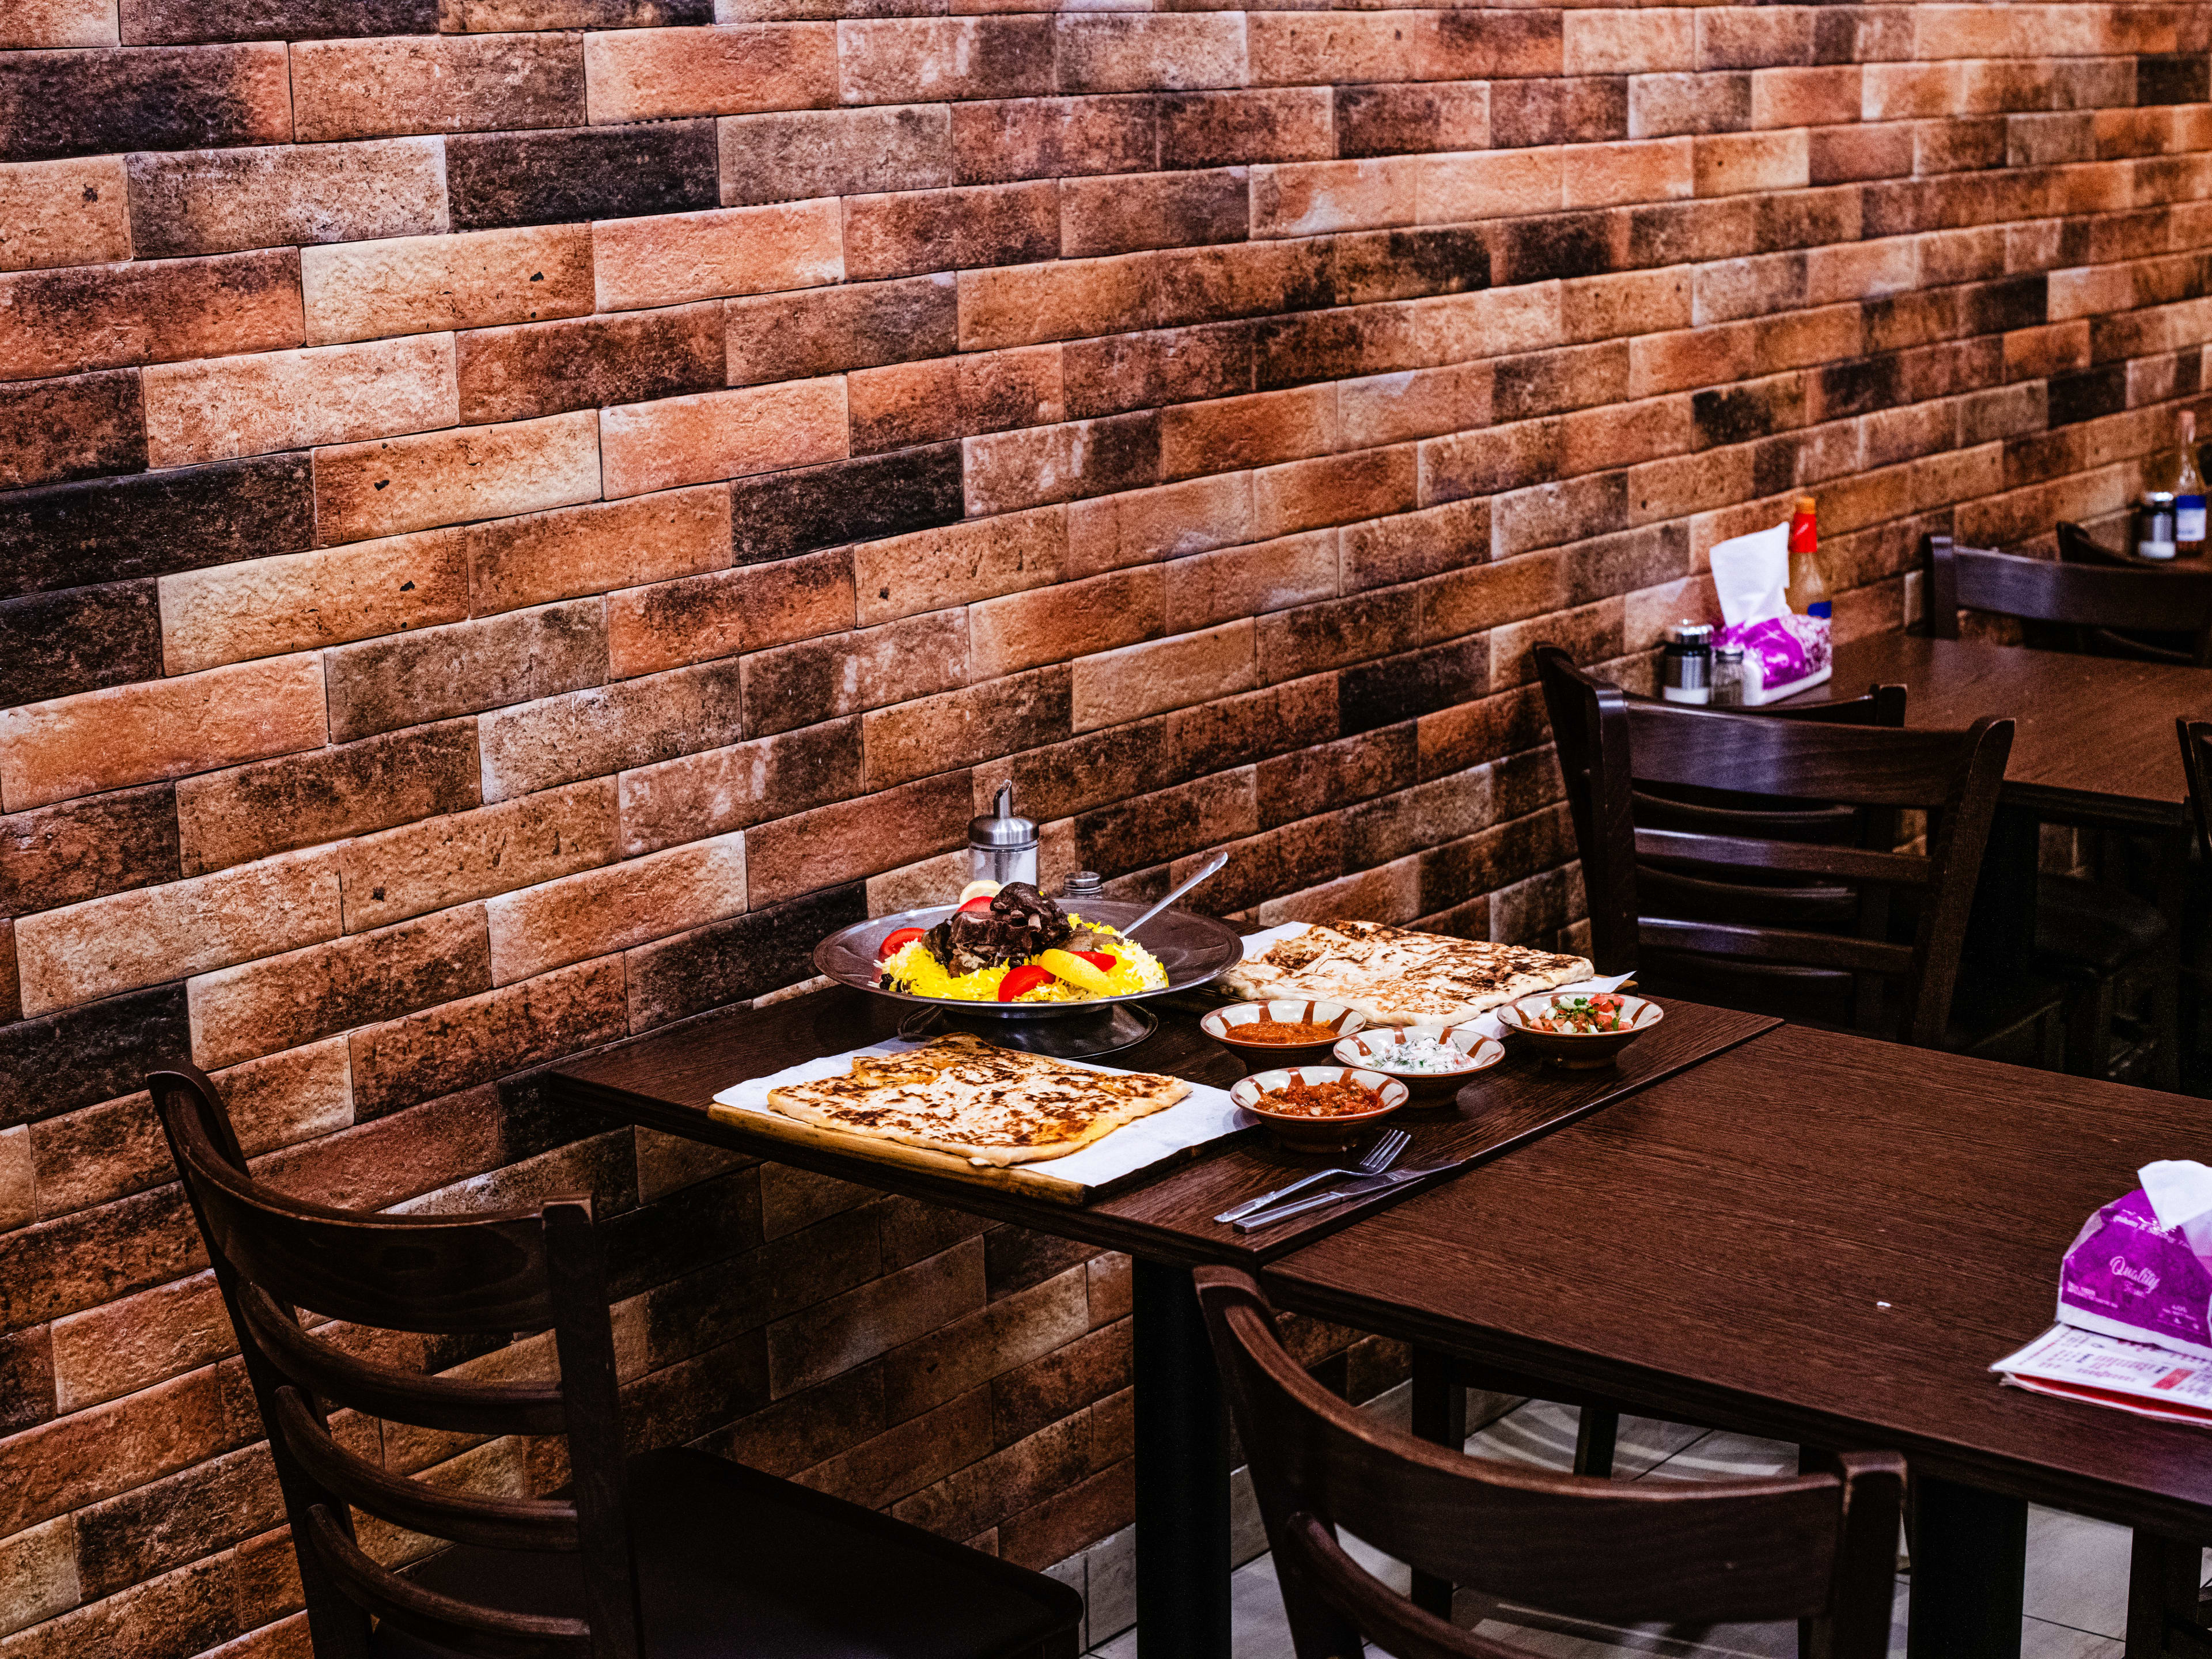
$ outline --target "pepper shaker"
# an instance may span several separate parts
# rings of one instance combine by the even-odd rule
[[[994,813],[972,818],[969,829],[971,880],[991,880],[1003,886],[1018,882],[1036,884],[1038,872],[1038,831],[1036,823],[1013,812],[1013,784],[1006,782],[996,793]]]
[[[1668,628],[1661,665],[1661,688],[1663,699],[1671,702],[1702,705],[1710,702],[1712,629],[1710,625],[1684,621]]]

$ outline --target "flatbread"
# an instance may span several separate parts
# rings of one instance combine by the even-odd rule
[[[1346,1005],[1377,1025],[1404,1026],[1419,1022],[1455,1024],[1519,997],[1590,977],[1595,970],[1589,960],[1513,945],[1416,933],[1365,921],[1339,921],[1286,938],[1223,975],[1223,984],[1250,1000],[1319,1000]]]
[[[892,1056],[855,1056],[848,1075],[780,1086],[767,1092],[767,1103],[782,1115],[818,1127],[945,1152],[981,1164],[1004,1167],[1069,1156],[1127,1123],[1163,1109],[1189,1094],[1190,1085],[1170,1076],[1095,1071],[1034,1054],[1001,1050],[969,1034],[951,1034]]]

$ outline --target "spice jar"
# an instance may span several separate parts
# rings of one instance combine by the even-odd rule
[[[1036,823],[1013,812],[1013,785],[1008,781],[997,791],[993,814],[971,818],[969,831],[971,880],[993,880],[1003,886],[1018,881],[1034,885],[1037,878],[1039,843]]]
[[[1713,648],[1709,702],[1715,707],[1741,707],[1747,702],[1747,668],[1744,647],[1739,644],[1724,644]]]
[[[2176,556],[2176,498],[2170,491],[2146,492],[2137,510],[2136,552],[2140,557],[2161,561],[2171,560]]]
[[[1712,629],[1710,625],[1684,621],[1668,628],[1661,662],[1661,690],[1665,701],[1702,705],[1710,701]]]

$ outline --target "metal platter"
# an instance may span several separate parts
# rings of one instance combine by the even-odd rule
[[[919,996],[882,988],[877,956],[882,939],[901,927],[932,927],[956,908],[946,905],[901,912],[852,925],[823,939],[813,953],[817,970],[842,983],[908,1006],[914,1012],[901,1026],[902,1036],[920,1036],[952,1030],[972,1031],[1000,1046],[1065,1058],[1084,1058],[1112,1052],[1142,1041],[1158,1027],[1157,1016],[1141,1006],[1146,1000],[1206,985],[1242,959],[1242,939],[1233,929],[1214,918],[1171,908],[1149,921],[1136,939],[1166,969],[1169,984],[1156,990],[1068,1003],[1010,1004],[970,1002]],[[1120,928],[1142,914],[1147,905],[1121,901],[1091,898],[1081,902],[1079,915]]]

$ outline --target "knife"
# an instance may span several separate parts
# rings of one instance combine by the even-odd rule
[[[1274,1206],[1237,1219],[1231,1224],[1241,1234],[1262,1228],[1303,1212],[1379,1191],[1434,1173],[1433,1170],[1397,1171],[1363,1178],[1317,1196]]]

